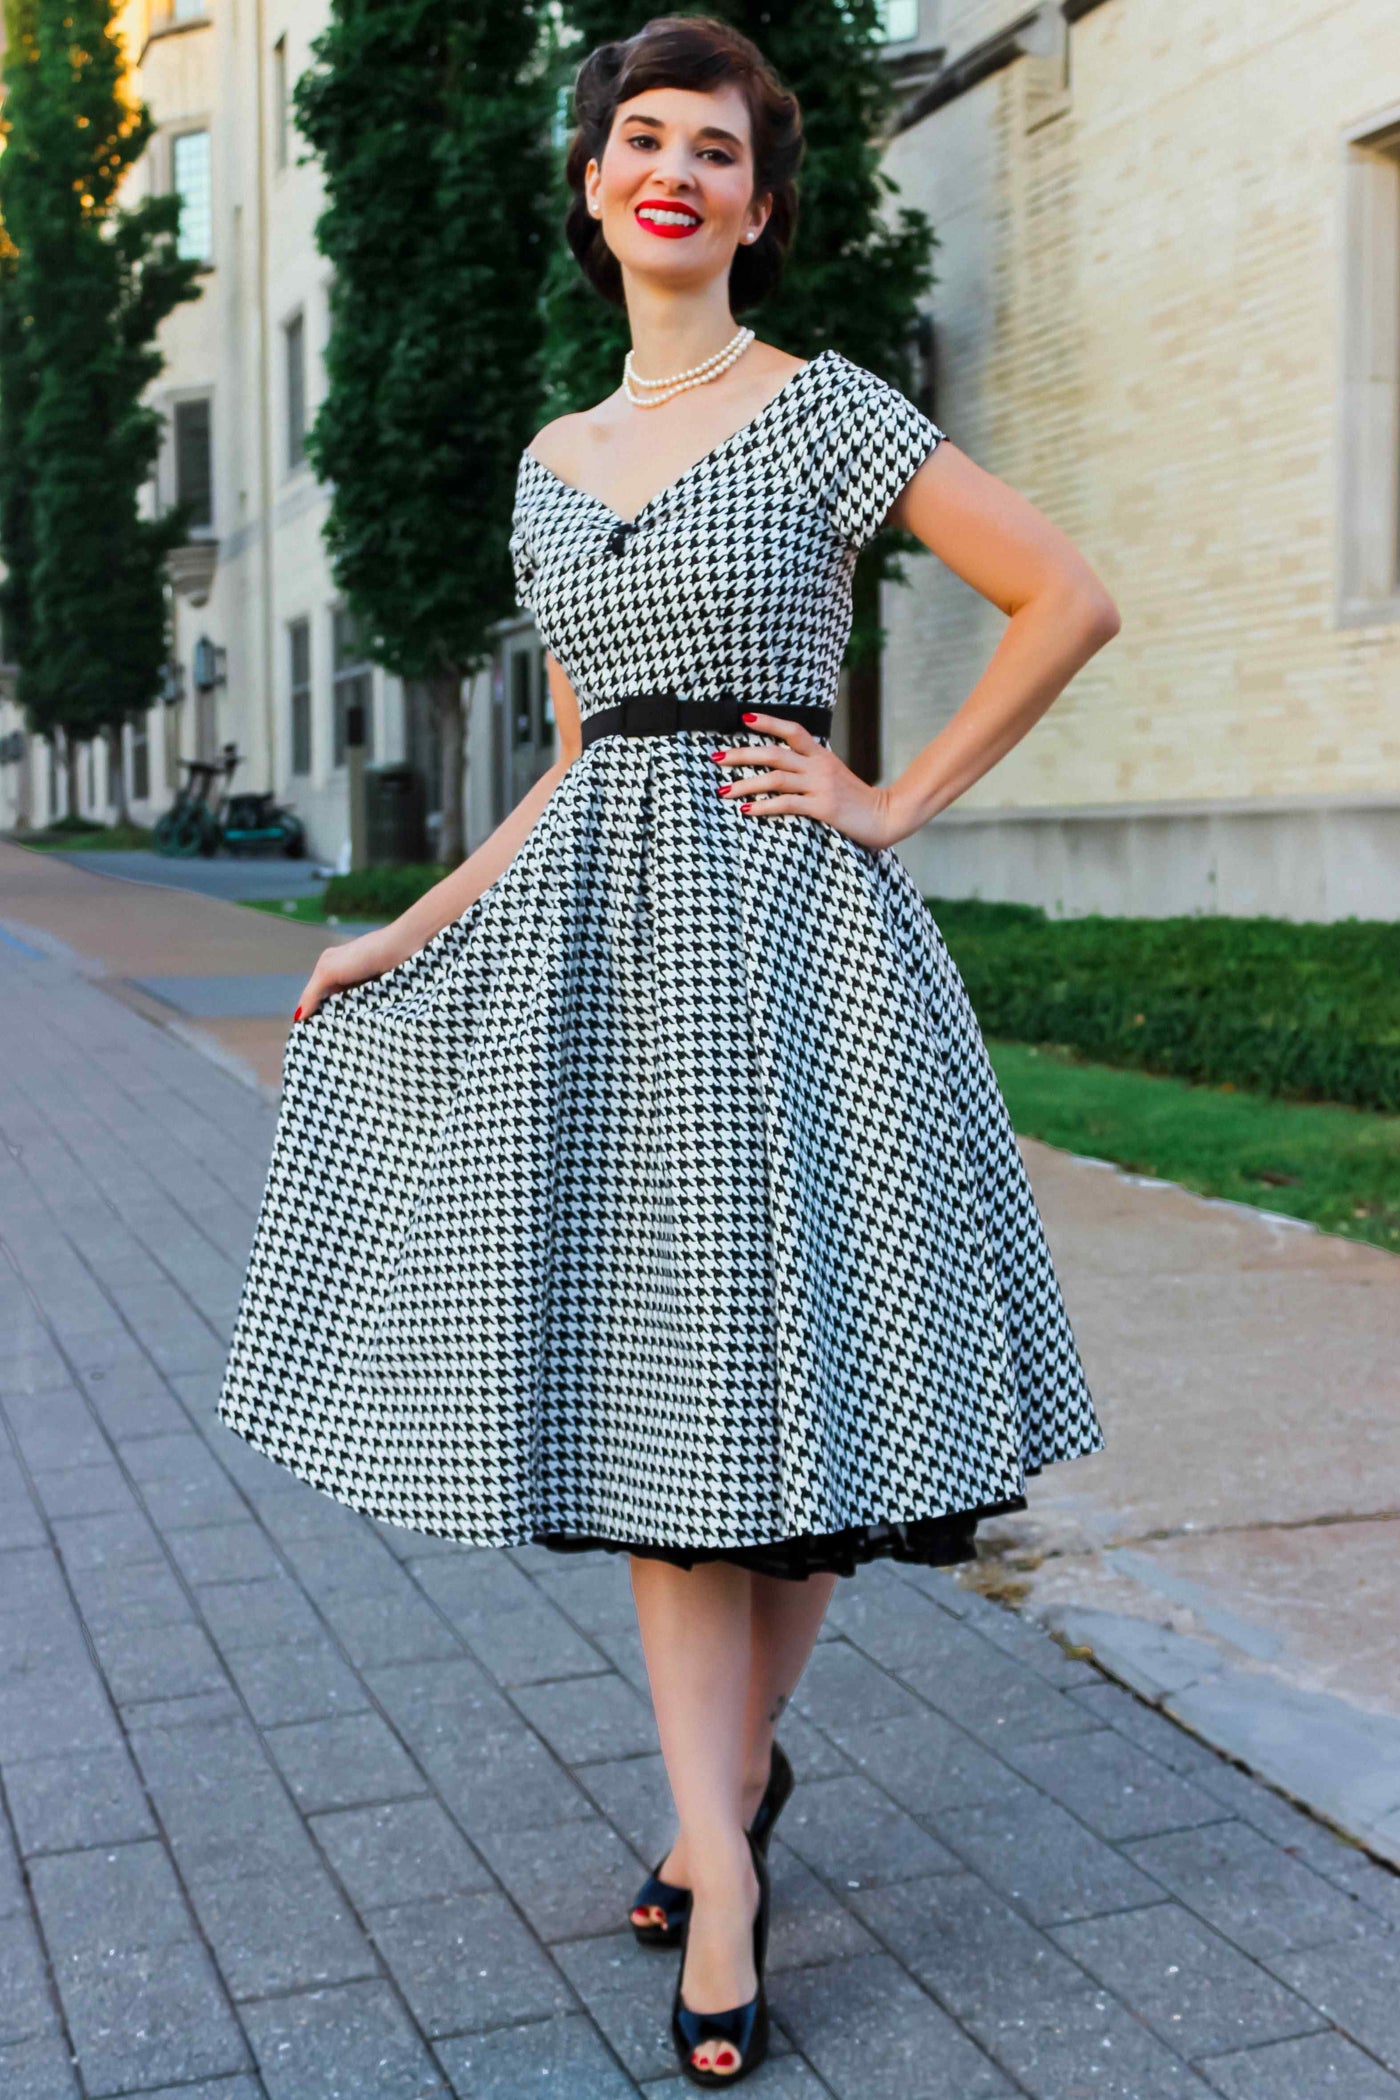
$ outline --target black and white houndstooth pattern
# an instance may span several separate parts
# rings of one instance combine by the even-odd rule
[[[904,863],[811,818],[749,818],[717,793],[710,732],[597,739],[569,766],[510,866],[460,917],[387,975],[335,997],[290,1033],[276,1140],[218,1408],[227,1425],[324,1492],[388,1521],[485,1545],[523,1544],[542,1531],[720,1548],[975,1508],[1020,1495],[1029,1471],[1101,1447],[1100,1433],[1022,1161],[960,977]],[[942,433],[897,389],[830,349],[800,368],[761,412],[627,520],[524,453],[511,546],[520,592],[589,714],[623,693],[671,684],[683,694],[831,704],[847,635],[855,555]]]

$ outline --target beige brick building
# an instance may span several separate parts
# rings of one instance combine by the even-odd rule
[[[1080,0],[1026,10],[993,0],[925,0],[905,8],[889,52],[906,85],[885,167],[938,229],[930,406],[941,426],[980,464],[1021,490],[1074,538],[1115,596],[1124,625],[1021,746],[943,817],[899,848],[927,891],[1029,899],[1061,910],[1262,912],[1313,918],[1395,914],[1400,889],[1400,19],[1389,0],[1288,0],[1229,9],[1207,0]],[[914,556],[907,588],[888,592],[884,775],[898,771],[963,697],[996,643],[1004,618],[940,564]]]

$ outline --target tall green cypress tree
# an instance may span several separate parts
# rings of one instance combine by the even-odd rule
[[[541,36],[546,0],[333,0],[331,18],[294,93],[298,127],[319,157],[327,194],[317,240],[333,267],[326,395],[309,432],[307,453],[332,492],[326,537],[335,576],[377,662],[428,687],[443,731],[443,857],[453,863],[464,854],[462,681],[492,661],[494,627],[513,598],[507,545],[518,456],[536,426],[541,328],[539,289],[548,213],[548,88]]]
[[[830,345],[911,393],[915,390],[913,332],[918,304],[935,280],[931,258],[937,235],[924,211],[906,205],[888,217],[881,206],[898,188],[881,166],[880,134],[893,109],[895,90],[880,51],[878,0],[702,0],[666,11],[710,16],[730,23],[754,42],[802,104],[806,150],[800,176],[798,225],[782,281],[763,310],[735,309],[736,317],[796,356],[812,356]],[[564,243],[554,244],[546,281],[545,414],[551,416],[588,406],[616,389],[629,339],[625,315],[596,297]],[[854,576],[854,620],[847,660],[854,676],[854,767],[873,779],[878,756],[862,733],[860,680],[879,671],[879,582],[903,579],[902,553],[922,551],[914,536],[889,528],[863,551]],[[573,39],[560,52],[558,84],[567,84],[581,57],[600,42],[629,37],[643,25],[647,13],[619,0],[563,0],[562,14]]]
[[[121,206],[118,191],[153,131],[150,112],[130,99],[113,0],[7,0],[6,96],[0,164],[0,377],[4,455],[0,463],[0,547],[10,573],[5,604],[18,652],[18,695],[32,730],[63,734],[68,758],[69,808],[77,807],[77,744],[142,712],[155,699],[167,651],[164,559],[187,530],[181,511],[145,518],[140,503],[160,445],[161,419],[144,394],[162,368],[157,329],[177,303],[198,295],[197,265],[177,254],[178,199],[168,194]]]

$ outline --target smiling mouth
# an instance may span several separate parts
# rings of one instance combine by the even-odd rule
[[[655,205],[639,207],[635,215],[638,223],[665,237],[685,236],[697,230],[702,222],[698,216],[684,209]]]

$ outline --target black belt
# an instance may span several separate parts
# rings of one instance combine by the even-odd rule
[[[586,716],[582,723],[582,743],[586,746],[603,735],[618,734],[629,736],[663,735],[690,729],[735,734],[754,729],[740,719],[745,711],[761,712],[804,723],[815,735],[830,736],[832,708],[746,699],[727,691],[712,699],[688,701],[671,688],[624,696],[621,700]]]

